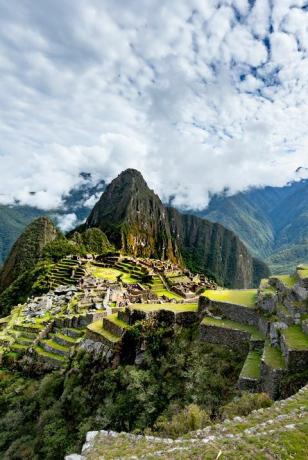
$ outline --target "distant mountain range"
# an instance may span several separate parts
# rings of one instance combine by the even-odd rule
[[[273,272],[277,273],[288,272],[298,263],[308,261],[308,180],[302,180],[283,187],[269,187],[254,189],[231,196],[223,195],[213,196],[207,209],[197,212],[193,211],[189,213],[221,224],[235,233],[246,245],[253,255],[267,262]],[[89,215],[91,207],[87,202],[91,196],[93,203],[105,189],[105,182],[102,181],[93,186],[89,175],[83,172],[82,177],[84,181],[81,187],[73,190],[65,197],[63,207],[49,212],[26,206],[10,206],[0,205],[0,264],[3,262],[13,244],[24,229],[33,219],[42,215],[47,215],[59,222],[68,214],[72,213],[76,215],[77,222],[84,222]]]
[[[254,254],[267,262],[274,273],[290,272],[297,263],[308,261],[308,180],[302,180],[283,187],[269,187],[254,189],[231,196],[214,196],[206,210],[195,213],[214,222],[218,222],[235,232]]]
[[[85,173],[81,173],[82,185],[76,189],[71,190],[64,198],[62,208],[48,211],[28,206],[14,205],[0,205],[0,265],[3,263],[14,243],[24,230],[28,224],[38,217],[43,216],[48,216],[54,220],[58,224],[62,222],[65,217],[70,214],[74,214],[76,219],[75,225],[84,221],[88,216],[91,209],[105,188],[105,181],[100,181],[93,186],[90,174]],[[88,204],[88,199],[92,199],[93,203]]]

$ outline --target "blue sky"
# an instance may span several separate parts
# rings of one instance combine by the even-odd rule
[[[108,181],[128,166],[139,169],[153,188],[165,199],[174,194],[174,205],[201,208],[207,205],[209,193],[218,193],[227,187],[233,193],[251,186],[280,185],[300,177],[295,169],[308,167],[308,58],[308,3],[300,0],[49,0],[0,0],[0,202],[30,204],[47,209],[61,205],[62,197],[83,180],[79,172],[91,172],[94,181],[103,178]],[[301,177],[307,173],[301,169]]]

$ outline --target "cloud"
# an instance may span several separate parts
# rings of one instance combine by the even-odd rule
[[[133,167],[141,170],[150,185],[166,200],[173,195],[176,206],[200,208],[206,206],[210,193],[219,193],[227,187],[233,193],[253,186],[282,185],[293,179],[298,180],[297,167],[308,168],[308,113],[306,109],[308,60],[307,10],[303,0],[205,0],[178,0],[174,2],[125,0],[44,0],[12,0],[8,3],[0,0],[0,140],[0,202],[28,204],[45,209],[62,208],[64,196],[82,184],[81,172],[90,172],[93,182],[103,179],[109,181],[124,168]]]
[[[67,214],[61,215],[57,214],[54,216],[59,227],[63,232],[67,232],[75,228],[78,222],[78,219],[75,213],[69,213]]]

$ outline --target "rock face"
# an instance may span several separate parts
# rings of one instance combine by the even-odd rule
[[[150,257],[170,260],[185,265],[194,272],[201,272],[212,277],[220,283],[227,286],[247,287],[258,283],[259,279],[268,275],[268,270],[265,264],[252,258],[245,246],[236,236],[233,232],[220,225],[195,216],[183,214],[172,208],[166,208],[156,194],[149,189],[141,174],[137,170],[127,169],[111,182],[94,208],[85,224],[85,228],[97,227],[104,231],[110,240],[119,248],[125,252],[140,257]]]
[[[45,217],[40,217],[32,222],[14,244],[10,253],[4,264],[0,274],[0,293],[4,290],[25,271],[33,268],[41,256],[45,245],[54,240],[59,234],[51,220]]]
[[[241,287],[248,287],[256,284],[264,275],[268,274],[268,270],[265,264],[252,258],[246,247],[233,232],[220,225],[192,215],[179,213],[176,209],[169,208],[168,211],[172,235],[185,263],[190,270],[206,273],[209,276],[214,277],[217,282],[226,286]]]
[[[168,259],[174,261],[178,261],[179,257],[176,247],[173,247],[168,217],[166,210],[159,198],[153,191],[149,189],[141,174],[137,171],[132,169],[127,169],[111,182],[99,201],[95,206],[86,223],[86,227],[97,227],[104,231],[108,236],[109,240],[126,252],[135,256]]]

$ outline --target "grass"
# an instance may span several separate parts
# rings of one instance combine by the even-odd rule
[[[297,280],[295,276],[293,275],[276,275],[271,278],[275,279],[275,278],[282,282],[286,287],[291,288],[297,283]]]
[[[153,280],[150,286],[150,289],[159,297],[165,296],[166,297],[170,299],[180,300],[183,299],[179,295],[172,292],[165,288],[165,286],[159,276],[155,275],[154,274]]]
[[[299,350],[308,350],[308,336],[304,333],[299,325],[294,325],[282,330],[282,335],[284,336],[287,346],[292,349]]]
[[[96,321],[87,326],[87,328],[91,331],[103,336],[109,340],[111,342],[115,343],[121,340],[121,338],[110,333],[110,332],[103,328],[103,321],[101,320],[97,320],[99,321]]]
[[[308,278],[308,266],[303,264],[304,265],[299,265],[297,268],[297,272],[298,276],[302,279],[304,279]]]
[[[122,273],[122,272],[116,269],[110,268],[100,267],[89,264],[88,268],[95,277],[98,278],[104,279],[109,281],[116,282],[118,277],[123,274]]]
[[[38,346],[36,346],[35,349],[36,353],[39,355],[51,358],[55,360],[57,360],[63,362],[65,361],[65,357],[64,357],[60,355],[49,352]]]
[[[161,310],[165,310],[175,312],[197,312],[198,308],[197,304],[187,304],[183,303],[181,304],[165,303],[167,304],[131,304],[130,307],[131,309],[140,310],[147,312],[152,312]]]
[[[44,339],[46,340],[42,341],[52,348],[56,350],[63,351],[63,352],[67,352],[69,349],[69,347],[61,345],[57,343],[50,339]]]
[[[257,290],[253,289],[247,289],[245,290],[207,290],[201,295],[213,301],[233,304],[238,305],[245,306],[249,308],[254,308],[256,303],[257,295]]]
[[[194,459],[211,460],[215,459],[226,460],[252,460],[278,459],[285,460],[290,459],[307,460],[308,416],[307,408],[308,402],[308,386],[304,391],[289,400],[276,402],[271,407],[253,412],[248,416],[214,425],[203,431],[198,435],[194,432],[181,439],[177,440],[173,443],[168,443],[158,439],[154,441],[141,436],[134,440],[127,434],[121,434],[113,436],[98,434],[94,441],[93,445],[86,454],[87,460],[94,460],[101,458],[108,460],[119,458],[125,459],[132,458],[141,458],[154,459],[159,458],[163,460],[176,459],[187,460]]]
[[[255,327],[253,326],[247,325],[230,320],[224,319],[217,319],[209,317],[205,317],[202,322],[201,324],[229,329],[232,329],[247,332],[251,334],[251,338],[256,340],[260,340],[264,339],[264,335]]]
[[[110,320],[112,322],[118,326],[125,329],[129,328],[129,325],[125,322],[119,319],[117,313],[114,313],[107,316],[106,315],[106,319]]]
[[[263,359],[266,364],[273,369],[284,369],[285,367],[285,361],[282,353],[281,350],[276,347],[272,347],[269,343],[266,343],[264,348],[263,355]]]
[[[249,352],[246,359],[240,375],[241,377],[245,377],[253,379],[258,379],[260,378],[261,358],[261,353],[258,351],[254,350]]]

